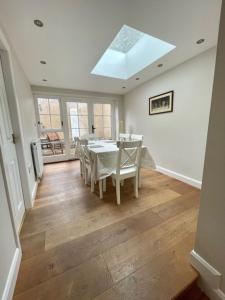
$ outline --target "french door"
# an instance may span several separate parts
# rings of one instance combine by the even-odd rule
[[[104,138],[109,139],[115,137],[114,124],[114,106],[112,102],[106,101],[94,101],[90,99],[64,98],[61,99],[56,97],[51,98],[39,97],[36,100],[37,114],[43,157],[45,163],[73,159],[75,158],[75,154],[74,137],[84,137],[94,133],[98,138]]]

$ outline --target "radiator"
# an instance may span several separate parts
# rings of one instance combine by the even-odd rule
[[[39,138],[31,143],[31,149],[33,161],[34,168],[36,179],[40,179],[42,177],[43,171],[43,159],[42,155],[41,144]]]

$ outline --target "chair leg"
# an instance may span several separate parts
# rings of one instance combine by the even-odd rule
[[[103,192],[106,192],[106,179],[107,178],[103,179]]]
[[[116,192],[117,200],[117,204],[120,205],[120,180],[116,180]]]
[[[138,192],[139,178],[138,174],[137,174],[134,179],[134,187],[135,197],[138,198]]]
[[[83,169],[81,159],[80,162],[80,175],[83,176]]]
[[[104,198],[103,197],[103,193],[102,184],[102,180],[99,180],[99,189],[100,199]]]
[[[87,186],[88,182],[88,170],[85,166],[85,183]]]
[[[94,179],[92,175],[91,176],[91,191],[93,194],[94,190]]]
[[[141,188],[141,170],[139,167],[138,176],[138,187]]]

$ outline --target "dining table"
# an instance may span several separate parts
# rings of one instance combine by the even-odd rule
[[[88,147],[92,164],[92,180],[96,181],[100,179],[103,179],[111,175],[116,168],[117,160],[117,156],[119,149],[115,140],[92,140],[88,142]],[[140,168],[148,168],[155,169],[156,167],[154,160],[151,155],[149,150],[147,146],[142,145],[141,151]]]

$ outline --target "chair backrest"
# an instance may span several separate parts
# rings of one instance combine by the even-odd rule
[[[82,159],[82,146],[88,145],[88,140],[86,139],[81,139],[78,137],[74,137],[75,149],[75,156],[76,156],[80,159]]]
[[[116,173],[119,174],[121,170],[129,168],[134,167],[138,168],[140,164],[140,157],[141,153],[142,141],[118,141],[117,144],[117,146],[119,149],[117,160],[117,166]]]
[[[131,140],[143,141],[143,135],[133,134],[131,134]]]
[[[90,152],[88,148],[88,140],[86,139],[80,139],[79,142],[80,147],[81,151],[81,158],[83,162],[84,163],[86,164],[90,164],[91,162]]]
[[[92,133],[88,135],[88,139],[91,140],[97,140],[97,136],[93,133]]]
[[[130,134],[128,133],[120,133],[119,136],[119,140],[129,140],[130,138]]]
[[[80,139],[95,140],[97,140],[99,138],[93,133],[89,134],[85,134],[81,136],[80,135]]]

